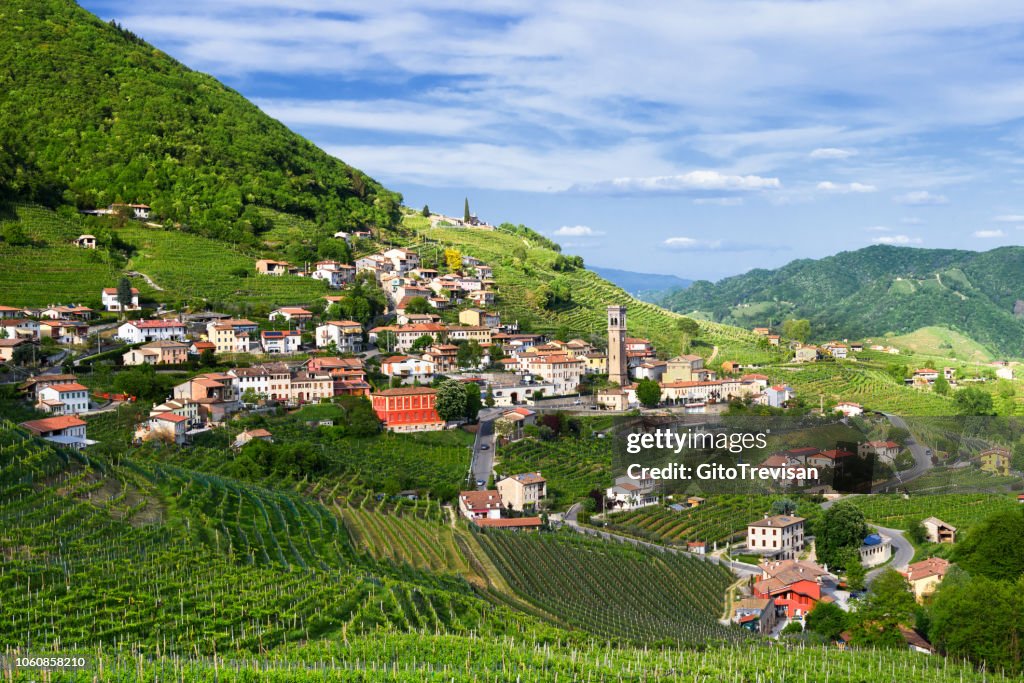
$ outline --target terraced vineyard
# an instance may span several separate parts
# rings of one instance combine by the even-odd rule
[[[116,285],[121,271],[119,266],[104,251],[80,249],[70,242],[82,233],[81,226],[40,207],[22,205],[14,207],[15,218],[0,218],[0,229],[11,223],[20,224],[29,238],[40,246],[14,246],[0,240],[0,289],[7,305],[44,306],[60,302],[98,306],[102,288]],[[148,294],[148,287],[137,285],[144,297]],[[32,277],[26,278],[25,273],[33,273]]]
[[[317,492],[318,497],[342,480],[346,482],[346,489],[358,488],[375,492],[386,491],[393,493],[406,489],[415,489],[425,496],[433,492],[434,497],[453,498],[464,481],[469,463],[472,437],[462,432],[441,432],[410,434],[384,433],[378,436],[361,438],[333,438],[329,427],[318,429],[276,423],[270,427],[279,443],[302,443],[322,454],[326,463]],[[174,462],[194,470],[252,481],[270,487],[281,486],[281,476],[273,471],[266,475],[259,467],[254,467],[245,452],[225,454],[224,449],[194,446],[185,450],[167,449],[156,451],[150,456],[164,462]]]
[[[478,533],[478,538],[505,578],[522,597],[571,626],[608,638],[650,642],[668,640],[683,643],[702,643],[740,640],[745,632],[737,628],[721,626],[717,621],[724,608],[724,593],[735,578],[727,569],[690,557],[593,540],[574,534],[527,534],[490,530]]]
[[[688,541],[725,542],[743,534],[748,523],[761,518],[770,508],[773,501],[783,496],[735,495],[714,495],[700,506],[677,512],[665,506],[652,506],[632,511],[607,514],[607,531],[668,545],[685,545]]]
[[[338,506],[337,510],[357,548],[366,550],[376,559],[389,561],[435,572],[459,574],[468,578],[475,574],[457,546],[453,528],[447,516],[436,502],[418,501],[412,504],[403,503],[397,506],[376,501],[367,493],[357,505]]]
[[[843,362],[823,362],[805,366],[790,368],[770,368],[766,371],[774,381],[791,385],[804,400],[811,404],[816,403],[818,396],[824,396],[828,400],[857,402],[869,409],[913,415],[945,415],[956,414],[951,400],[929,391],[923,391],[904,386],[881,370],[857,366]]]
[[[906,498],[900,495],[881,494],[868,496],[855,496],[848,499],[863,511],[867,519],[887,527],[907,530],[912,522],[931,516],[936,517],[958,528],[961,533],[986,517],[1002,510],[1017,508],[1016,495],[1002,494],[959,494],[919,495]]]
[[[226,243],[179,231],[150,228],[133,222],[118,231],[122,239],[136,247],[137,251],[132,257],[129,264],[130,269],[146,273],[168,291],[154,295],[157,300],[205,300],[235,305],[261,303],[269,305],[306,304],[327,292],[324,282],[312,279],[286,276],[255,276],[255,254],[244,253]],[[244,269],[249,273],[249,277],[238,277],[232,273],[237,269]]]
[[[610,486],[612,482],[611,471],[612,448],[610,439],[582,438],[560,438],[554,441],[542,441],[534,439],[525,439],[500,447],[496,471],[505,476],[523,472],[540,471],[547,480],[548,494],[551,505],[555,507],[565,507],[585,497],[592,489]]]
[[[370,560],[356,552],[341,522],[330,510],[295,496],[169,466],[123,461],[117,466],[93,462],[98,470],[6,423],[0,426],[0,463],[4,484],[0,489],[0,547],[5,548],[4,571],[0,579],[0,601],[4,606],[4,628],[0,630],[0,646],[19,646],[29,642],[41,650],[59,641],[63,647],[132,644],[144,652],[212,653],[216,652],[257,653],[285,643],[337,633],[356,634],[380,630],[443,633],[517,633],[536,624],[532,619],[478,599],[464,581]]]

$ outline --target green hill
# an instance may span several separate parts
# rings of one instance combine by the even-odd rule
[[[400,197],[294,133],[212,77],[191,70],[129,32],[103,22],[68,0],[9,0],[0,5],[0,92],[0,200],[13,197],[54,205],[63,202],[87,209],[120,201],[151,204],[155,221],[185,224],[206,235],[254,245],[267,222],[257,207],[268,207],[335,227],[386,226],[394,222]]]
[[[1004,247],[985,252],[874,246],[817,260],[801,259],[775,270],[760,269],[713,283],[705,281],[695,282],[690,288],[667,295],[660,303],[674,310],[686,313],[700,311],[717,321],[744,326],[761,325],[791,317],[810,319],[814,338],[840,337],[849,338],[907,334],[928,326],[942,326],[958,332],[998,355],[1024,356],[1024,321],[1018,313],[1024,309],[1024,247]]]

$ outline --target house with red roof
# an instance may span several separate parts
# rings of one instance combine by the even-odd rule
[[[801,621],[814,607],[819,601],[832,599],[822,593],[823,582],[827,579],[828,573],[821,567],[811,562],[790,559],[778,561],[765,562],[760,565],[763,577],[753,585],[754,598],[773,598],[778,615]]]
[[[90,406],[89,391],[87,387],[77,382],[69,382],[47,386],[38,392],[38,402],[35,408],[54,415],[73,415],[88,411]]]
[[[53,417],[23,422],[19,426],[27,430],[34,435],[58,444],[80,449],[90,444],[86,434],[86,422],[77,416],[66,415]]]
[[[117,337],[130,344],[169,340],[184,342],[186,338],[186,327],[180,320],[168,320],[155,319],[151,320],[137,320],[125,322],[118,328]]]
[[[468,519],[475,520],[487,519],[496,520],[500,518],[503,510],[502,499],[499,492],[494,490],[476,490],[472,491],[462,491],[459,495],[459,509],[461,514]]]
[[[185,445],[188,439],[187,434],[189,427],[190,420],[187,416],[172,412],[163,412],[150,416],[136,427],[134,439],[135,443],[152,442],[174,443],[178,445]]]
[[[117,287],[111,288],[103,288],[101,294],[101,301],[103,306],[106,311],[115,312],[140,310],[139,297],[139,290],[136,288],[131,288],[131,303],[123,305],[119,301]]]

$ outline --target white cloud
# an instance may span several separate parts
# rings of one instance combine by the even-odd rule
[[[1008,214],[1006,215],[999,215],[994,217],[993,220],[997,222],[1010,223],[1024,223],[1024,215],[1014,214]]]
[[[822,181],[817,184],[816,188],[821,191],[843,194],[852,193],[869,193],[876,192],[878,188],[873,185],[856,182],[846,183],[836,183],[829,181]]]
[[[945,195],[932,193],[924,190],[909,192],[895,197],[892,199],[898,203],[909,205],[938,205],[947,204],[949,201]]]
[[[749,175],[730,175],[708,170],[699,170],[682,174],[640,177],[621,177],[610,180],[588,183],[576,184],[570,189],[576,192],[602,194],[661,192],[666,193],[683,193],[707,191],[732,191],[741,192],[776,189],[782,186],[778,178]]]
[[[554,231],[554,236],[575,237],[589,237],[603,235],[603,232],[597,231],[588,226],[582,225],[577,225],[575,226],[563,226]]]
[[[866,228],[866,231],[873,232],[891,232],[891,228],[884,226],[871,226]]]
[[[707,198],[696,198],[692,200],[694,205],[705,205],[731,207],[732,206],[740,206],[744,204],[744,199],[741,197],[709,197]]]
[[[309,126],[412,133],[424,135],[452,136],[465,135],[495,123],[499,120],[495,113],[484,110],[393,100],[328,100],[264,99],[258,98],[253,101],[269,115],[282,121],[291,126]]]
[[[898,235],[890,235],[882,236],[872,239],[871,241],[876,244],[893,245],[899,246],[908,245],[914,245],[921,244],[923,240],[917,237],[913,237],[906,235],[900,234]]]
[[[844,159],[848,158],[857,154],[856,150],[831,147],[814,149],[809,155],[810,158],[819,160]]]
[[[761,251],[765,252],[784,251],[788,250],[787,246],[776,244],[759,244],[743,242],[736,242],[720,239],[699,239],[686,236],[678,236],[665,239],[662,244],[666,248],[672,251],[685,251],[702,252],[706,251],[739,252]]]
[[[1002,230],[995,229],[995,230],[988,229],[984,230],[977,230],[972,233],[975,238],[989,239],[990,238],[1001,238],[1006,236],[1006,233]]]

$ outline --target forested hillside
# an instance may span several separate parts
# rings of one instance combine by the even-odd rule
[[[744,326],[777,323],[788,317],[810,318],[815,337],[842,337],[857,338],[888,333],[905,333],[934,324],[955,329],[1003,355],[1024,356],[1024,320],[1019,315],[1024,305],[1024,253],[1023,247],[1004,247],[983,252],[874,246],[817,260],[801,259],[776,270],[759,269],[714,283],[701,281],[665,297],[661,304],[681,313],[701,312],[717,321]]]
[[[69,0],[4,0],[0,7],[0,140],[0,200],[14,198],[48,204],[69,203],[81,208],[104,207],[113,202],[140,202],[152,206],[154,221],[185,224],[194,231],[233,242],[256,244],[259,232],[270,226],[258,207],[267,207],[331,225],[337,229],[389,225],[396,219],[400,196],[313,145],[210,76],[191,70],[124,29],[104,23]]]

